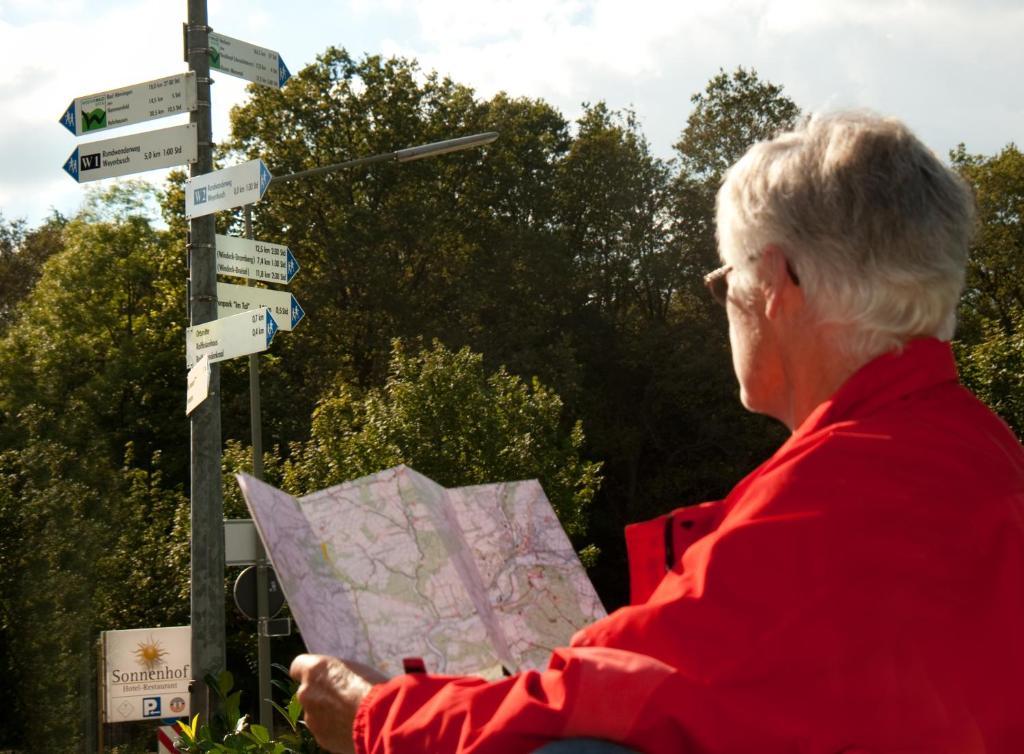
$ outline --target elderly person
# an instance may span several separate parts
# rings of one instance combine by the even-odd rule
[[[448,752],[499,754],[533,751],[555,739],[600,739],[643,752],[872,752],[1024,752],[1024,451],[1007,427],[958,383],[950,346],[973,220],[969,189],[899,122],[866,114],[842,113],[809,119],[795,131],[756,145],[728,172],[718,196],[717,225],[722,267],[707,277],[710,290],[726,307],[734,366],[745,407],[781,420],[793,431],[786,443],[721,501],[687,508],[627,529],[633,603],[577,633],[568,648],[555,651],[547,669],[497,681],[418,674],[386,679],[337,659],[304,655],[293,664],[310,728],[331,750],[373,753]]]

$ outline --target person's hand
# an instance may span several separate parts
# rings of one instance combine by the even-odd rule
[[[375,669],[358,663],[323,655],[301,654],[291,662],[290,675],[299,685],[297,697],[303,708],[305,722],[321,746],[329,751],[341,754],[349,754],[355,751],[352,738],[354,716],[359,705],[373,685],[386,681],[387,677]]]

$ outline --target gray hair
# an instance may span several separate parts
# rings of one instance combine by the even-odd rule
[[[968,247],[974,227],[974,201],[970,188],[897,120],[863,112],[840,112],[808,117],[796,129],[755,145],[727,172],[717,198],[717,232],[723,260],[737,267],[737,284],[749,273],[741,262],[755,258],[769,243],[781,248],[796,273],[811,309],[821,322],[836,325],[843,331],[843,349],[862,360],[899,347],[913,337],[931,336],[948,341],[953,335],[957,303],[964,284]]]

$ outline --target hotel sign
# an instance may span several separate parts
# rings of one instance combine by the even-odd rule
[[[103,721],[109,723],[143,720],[156,720],[189,716],[189,684],[191,680],[191,626],[107,631],[102,633],[104,686]]]

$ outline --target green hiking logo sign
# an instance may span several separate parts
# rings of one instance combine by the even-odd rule
[[[97,108],[89,112],[82,112],[82,123],[84,132],[101,129],[106,127],[106,111],[102,108]]]
[[[221,58],[219,49],[211,46],[209,54],[210,61],[210,65],[212,68],[221,69],[220,58]]]

